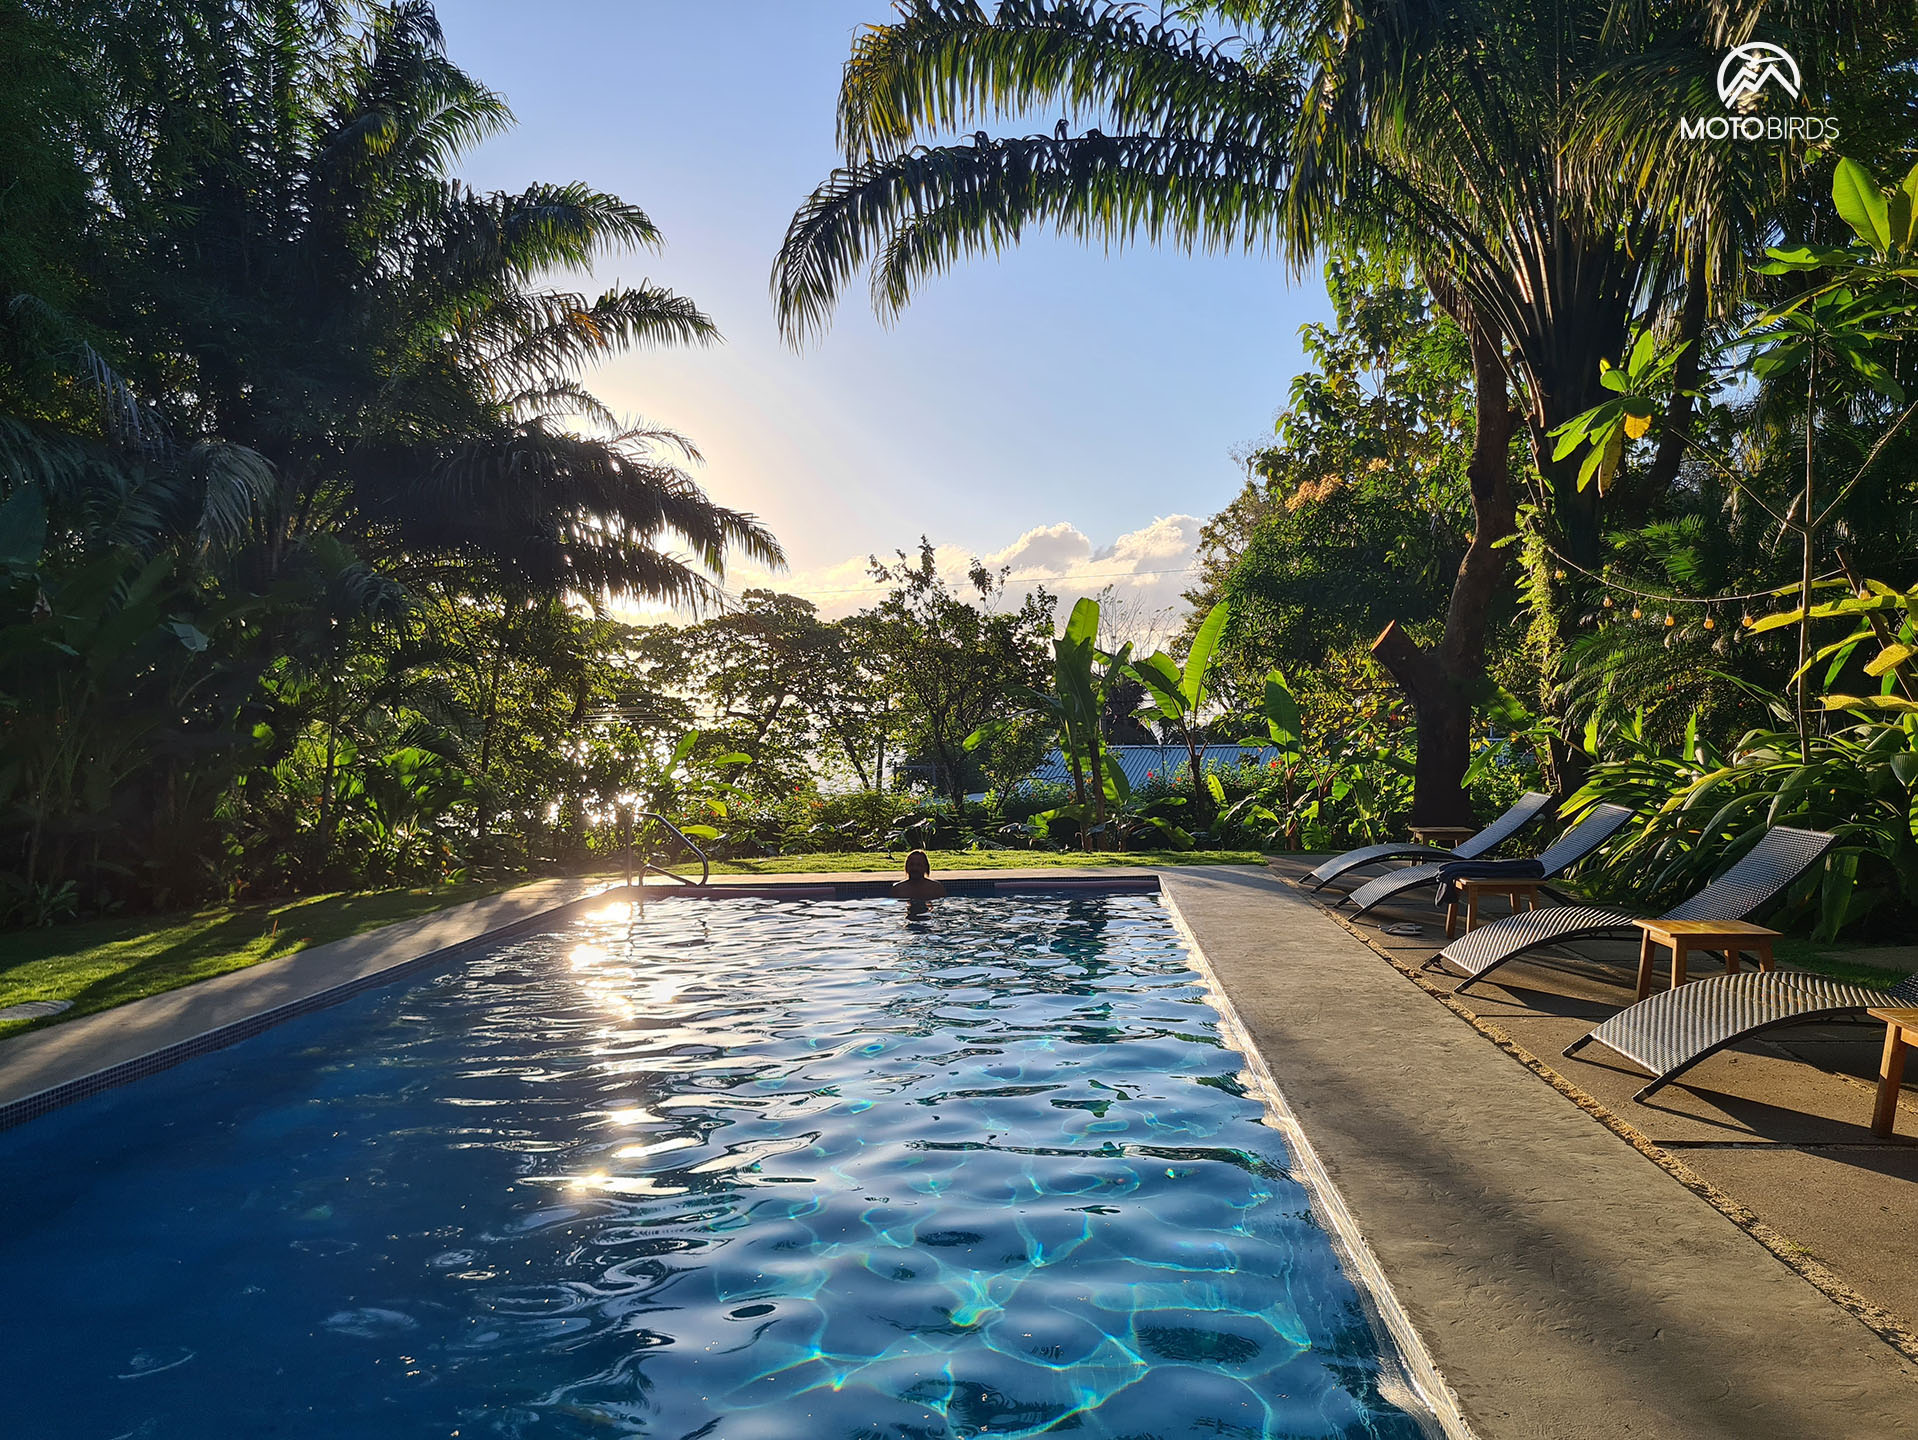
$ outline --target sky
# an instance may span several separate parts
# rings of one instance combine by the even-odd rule
[[[507,98],[519,124],[466,157],[464,176],[482,190],[577,179],[640,205],[666,236],[663,249],[603,260],[592,279],[602,284],[648,279],[691,297],[718,322],[724,345],[632,352],[586,378],[615,411],[684,433],[705,457],[696,475],[715,501],[758,514],[784,545],[790,565],[778,576],[735,565],[725,578],[729,591],[770,583],[841,615],[879,598],[865,561],[931,540],[955,572],[976,555],[1070,600],[1106,587],[1136,616],[1179,607],[1202,521],[1236,494],[1244,475],[1232,453],[1265,438],[1301,360],[1298,327],[1330,313],[1322,284],[1264,256],[1195,256],[1143,247],[1110,253],[1046,236],[932,279],[893,325],[880,325],[857,283],[824,338],[797,352],[779,338],[768,288],[771,265],[795,206],[834,168],[833,107],[839,72],[857,29],[891,14],[884,0],[439,0],[450,57]]]

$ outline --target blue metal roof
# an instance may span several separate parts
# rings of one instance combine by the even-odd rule
[[[1136,788],[1147,783],[1150,778],[1169,778],[1176,782],[1189,771],[1190,757],[1184,745],[1112,745],[1106,747],[1107,752],[1116,758],[1130,785]],[[1232,771],[1244,766],[1263,766],[1279,756],[1278,748],[1271,746],[1210,745],[1199,748],[1201,771]],[[1071,783],[1071,772],[1060,750],[1054,749],[1027,779],[1032,783]]]

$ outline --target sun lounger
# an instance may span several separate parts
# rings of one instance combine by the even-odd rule
[[[1716,976],[1652,995],[1627,1008],[1564,1050],[1569,1057],[1589,1043],[1601,1043],[1651,1073],[1653,1078],[1633,1097],[1641,1102],[1708,1056],[1770,1028],[1860,1014],[1873,1007],[1918,1006],[1918,975],[1912,975],[1890,990],[1869,988],[1803,972],[1775,970]]]
[[[1780,826],[1769,830],[1749,852],[1703,890],[1658,918],[1666,920],[1753,920],[1776,903],[1801,876],[1820,860],[1836,838],[1830,834]],[[1469,977],[1455,989],[1460,993],[1501,966],[1540,946],[1632,933],[1636,928],[1635,916],[1596,906],[1564,905],[1509,915],[1464,935],[1441,951],[1436,959]]]
[[[1551,806],[1552,797],[1529,791],[1489,825],[1451,850],[1414,843],[1383,843],[1349,851],[1325,861],[1307,876],[1315,890],[1353,870],[1394,859],[1411,859],[1429,861],[1448,859],[1473,859],[1487,854],[1522,831]]]
[[[1591,856],[1633,817],[1630,808],[1614,805],[1598,805],[1533,861],[1462,861],[1452,858],[1398,869],[1374,878],[1345,896],[1339,904],[1354,903],[1358,915],[1417,886],[1440,883],[1442,873],[1466,868],[1485,877],[1503,873],[1524,874],[1526,878],[1550,879],[1559,877],[1576,864]]]

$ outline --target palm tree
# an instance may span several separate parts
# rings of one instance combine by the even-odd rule
[[[838,106],[845,162],[796,213],[774,271],[773,290],[790,339],[804,340],[825,326],[841,290],[869,263],[875,308],[895,312],[922,281],[967,256],[999,250],[1034,226],[1111,244],[1143,239],[1198,249],[1269,249],[1297,266],[1334,244],[1379,249],[1407,258],[1470,337],[1478,410],[1470,479],[1476,532],[1460,568],[1440,645],[1429,653],[1394,626],[1376,648],[1420,711],[1417,819],[1455,823],[1469,812],[1461,787],[1472,701],[1483,667],[1485,616],[1509,563],[1500,542],[1516,528],[1509,444],[1522,425],[1562,544],[1585,564],[1599,556],[1598,495],[1578,489],[1575,466],[1554,462],[1548,433],[1594,401],[1602,358],[1619,355],[1635,318],[1663,315],[1712,274],[1633,174],[1575,162],[1575,141],[1609,83],[1653,28],[1735,35],[1784,6],[1711,4],[1688,16],[1620,0],[1413,4],[1406,0],[1227,0],[1179,11],[1242,26],[1247,37],[1235,47],[1153,20],[1137,7],[1086,0],[1005,0],[992,15],[975,0],[904,0],[897,21],[864,32],[847,64]],[[963,128],[1057,110],[1055,133],[926,144]]]
[[[614,596],[712,604],[731,554],[778,563],[779,546],[753,517],[714,503],[688,473],[695,451],[673,434],[613,415],[579,382],[582,369],[638,345],[712,343],[717,327],[690,300],[644,281],[581,294],[564,280],[619,252],[658,247],[660,233],[640,208],[581,184],[537,184],[510,194],[477,193],[454,178],[464,153],[511,122],[505,102],[450,61],[428,0],[16,0],[0,34],[18,41],[17,10],[36,19],[79,95],[0,161],[0,179],[38,228],[0,237],[0,493],[33,491],[9,518],[39,517],[62,562],[98,547],[189,553],[198,595],[243,607],[248,621],[215,638],[219,666],[244,680],[221,716],[239,736],[271,734],[250,753],[259,762],[234,804],[275,791],[273,764],[315,726],[326,734],[318,833],[323,856],[335,821],[333,750],[356,702],[346,674],[423,598],[475,617],[477,704],[445,725],[469,730],[483,832],[494,792],[502,669],[516,649],[555,669],[543,637]],[[0,77],[0,116],[27,116],[58,84]],[[34,171],[48,155],[69,157],[76,177]],[[28,206],[15,178],[39,186]]]
[[[275,0],[191,0],[100,22],[102,129],[117,141],[99,160],[109,250],[138,259],[99,278],[99,328],[119,341],[129,381],[183,437],[219,437],[263,458],[278,482],[255,527],[258,577],[283,575],[315,535],[334,534],[394,574],[573,594],[596,604],[609,594],[679,602],[713,601],[729,550],[776,564],[779,547],[753,517],[713,504],[675,459],[697,458],[678,437],[616,418],[578,382],[579,369],[636,346],[714,342],[717,328],[691,301],[645,281],[587,296],[546,281],[626,249],[658,247],[660,232],[639,207],[581,184],[535,184],[518,193],[478,194],[451,177],[462,154],[512,119],[502,100],[450,62],[428,0],[292,7]],[[156,116],[137,77],[156,65],[175,72],[170,91],[191,98]]]

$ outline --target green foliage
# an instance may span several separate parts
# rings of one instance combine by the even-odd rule
[[[0,115],[10,140],[0,164],[0,821],[6,905],[17,918],[335,883],[441,880],[583,846],[601,739],[580,731],[587,710],[629,687],[619,628],[586,611],[614,596],[710,601],[729,553],[777,562],[779,548],[753,518],[711,503],[683,467],[696,456],[680,436],[618,424],[576,377],[632,345],[710,342],[715,328],[688,300],[646,283],[579,295],[557,282],[659,234],[639,208],[575,182],[480,194],[456,180],[461,156],[511,120],[502,101],[450,61],[429,3],[287,6],[267,0],[124,7],[77,0],[14,0],[0,7]]]
[[[1232,602],[1232,619],[1224,638],[1225,685],[1256,691],[1261,676],[1275,665],[1290,672],[1321,668],[1332,653],[1373,639],[1387,623],[1442,613],[1472,524],[1465,472],[1474,430],[1468,346],[1458,325],[1435,310],[1428,294],[1393,264],[1334,260],[1324,269],[1335,320],[1301,330],[1309,369],[1293,380],[1288,404],[1275,423],[1276,439],[1245,457],[1250,477],[1245,494],[1209,522],[1200,539],[1200,583],[1190,594],[1194,625],[1221,598]]]
[[[922,539],[916,560],[900,551],[895,565],[872,561],[873,576],[892,585],[889,595],[864,620],[862,634],[885,671],[903,747],[935,789],[961,810],[975,773],[967,742],[976,732],[1011,708],[1013,699],[1042,683],[1045,644],[1052,627],[1053,598],[1045,593],[1027,594],[1015,609],[996,608],[1006,597],[1004,579],[975,562],[967,577],[978,603],[958,595],[939,573],[931,544]]]
[[[1640,331],[1623,365],[1616,368],[1601,357],[1600,384],[1615,395],[1552,430],[1556,442],[1552,459],[1562,462],[1584,446],[1590,446],[1576,474],[1580,490],[1595,482],[1601,495],[1607,492],[1623,458],[1626,442],[1643,438],[1649,433],[1655,417],[1667,408],[1676,389],[1675,373],[1691,342],[1685,341],[1661,350],[1653,330]]]
[[[1724,751],[1692,729],[1674,749],[1652,744],[1634,719],[1588,732],[1586,747],[1595,758],[1587,782],[1566,806],[1569,815],[1601,801],[1631,805],[1645,816],[1626,839],[1612,847],[1605,867],[1588,882],[1596,894],[1653,912],[1696,890],[1752,845],[1768,825],[1789,824],[1832,831],[1840,837],[1821,870],[1795,896],[1800,913],[1811,912],[1815,938],[1832,939],[1890,901],[1907,913],[1918,904],[1918,726],[1908,718],[1895,722],[1860,720],[1812,738],[1810,760],[1801,759],[1796,731],[1755,729]]]

